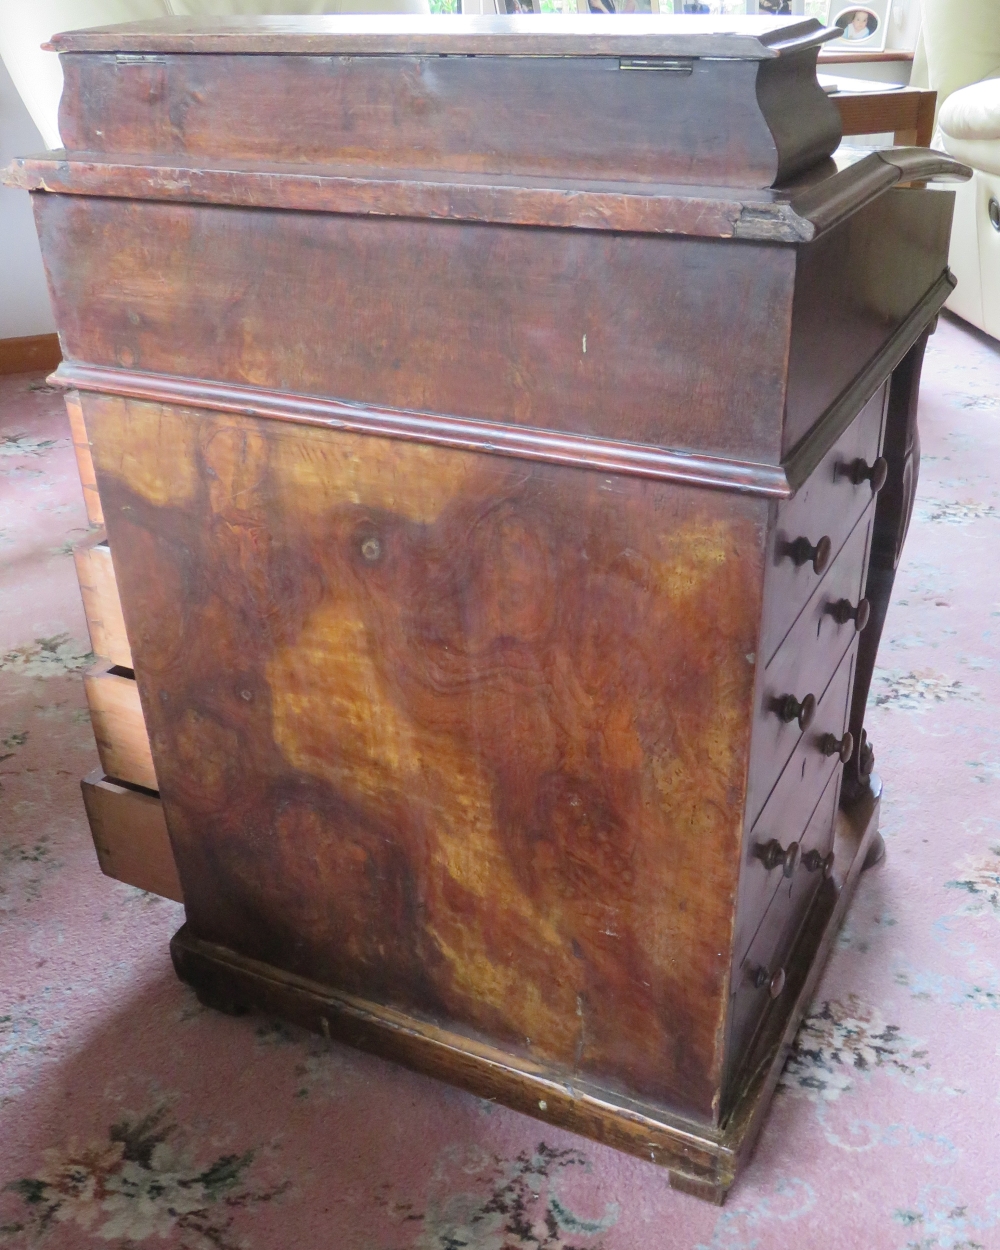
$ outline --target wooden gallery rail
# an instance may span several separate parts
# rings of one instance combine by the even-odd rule
[[[926,149],[893,150],[838,165],[839,114],[815,81],[817,49],[831,35],[812,20],[765,18],[721,28],[686,19],[624,22],[540,16],[528,20],[327,18],[128,26],[57,36],[66,83],[59,122],[67,151],[15,162],[9,177],[31,191],[65,357],[58,371],[93,463],[115,571],[100,540],[80,554],[84,586],[117,583],[121,605],[89,613],[103,664],[87,678],[106,777],[84,784],[103,864],[129,853],[105,840],[113,809],[138,805],[148,834],[162,813],[173,853],[145,866],[149,887],[183,897],[188,921],[172,941],[177,973],[222,1010],[267,1009],[664,1165],[676,1186],[721,1201],[754,1140],[791,1039],[877,833],[878,793],[862,717],[913,477],[912,433],[923,343],[952,282],[945,268],[953,197],[923,184],[967,170]]]

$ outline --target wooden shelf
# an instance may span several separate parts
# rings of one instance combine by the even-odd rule
[[[902,50],[872,51],[827,51],[821,50],[818,58],[820,64],[837,64],[887,62],[913,62],[914,52]]]

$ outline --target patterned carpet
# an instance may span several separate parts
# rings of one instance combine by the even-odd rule
[[[66,1248],[154,1246],[175,1250],[734,1250],[838,1247],[872,1250],[1000,1248],[1000,668],[1000,345],[945,319],[929,347],[921,409],[923,456],[918,502],[874,687],[869,727],[885,787],[883,822],[888,859],[864,878],[750,1166],[722,1210],[670,1191],[665,1172],[408,1072],[263,1018],[229,1019],[204,1010],[172,974],[167,947],[183,909],[99,875],[77,783],[97,762],[80,677],[89,651],[69,548],[87,529],[61,398],[32,375],[0,381],[0,1246]]]

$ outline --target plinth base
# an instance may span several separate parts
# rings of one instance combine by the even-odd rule
[[[872,787],[849,812],[840,812],[835,835],[835,870],[819,891],[788,964],[785,989],[765,1019],[745,1070],[749,1074],[725,1123],[717,1128],[687,1120],[661,1107],[615,1093],[393,1009],[347,995],[197,938],[184,925],[172,939],[171,950],[178,977],[193,986],[202,1002],[232,1014],[254,1008],[405,1065],[532,1116],[669,1168],[671,1186],[721,1205],[753,1145],[802,1018],[809,1005],[833,942],[877,835],[881,783],[874,777]]]

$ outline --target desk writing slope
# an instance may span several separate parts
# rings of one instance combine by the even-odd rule
[[[838,115],[815,81],[816,52],[829,33],[805,19],[364,18],[152,22],[55,36],[67,81],[59,120],[67,151],[16,162],[9,177],[31,190],[65,356],[58,377],[80,392],[155,770],[188,916],[172,945],[177,972],[215,1006],[264,1008],[667,1166],[676,1185],[721,1199],[754,1138],[784,1054],[877,829],[878,787],[853,705],[867,688],[884,607],[865,601],[868,572],[905,511],[905,433],[927,329],[951,287],[945,265],[953,197],[907,184],[963,169],[937,154],[898,151],[837,165]]]

